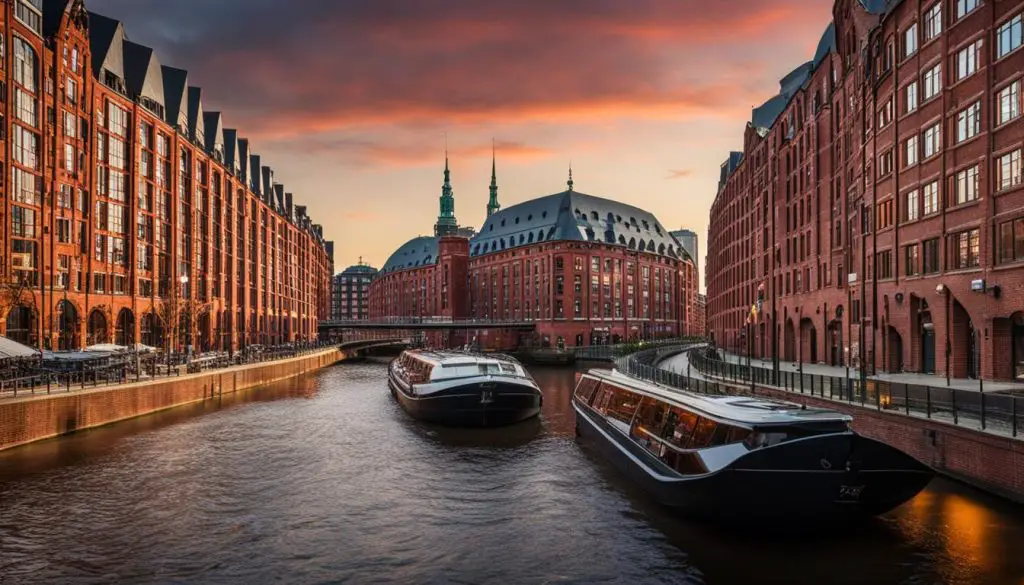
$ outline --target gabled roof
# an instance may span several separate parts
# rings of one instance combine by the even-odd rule
[[[131,98],[147,97],[163,107],[165,96],[161,66],[152,48],[126,40],[123,43],[123,58],[126,87]]]
[[[589,241],[626,247],[672,257],[679,257],[679,244],[651,213],[636,207],[615,201],[574,191],[567,191],[531,200],[505,208],[491,215],[470,243],[470,255],[475,256],[545,241]]]
[[[219,112],[205,112],[203,117],[205,133],[205,147],[208,152],[215,152],[219,149],[222,153],[224,148],[224,140],[222,124],[222,114]]]
[[[224,146],[224,163],[228,168],[237,173],[239,169],[238,158],[237,160],[239,149],[237,131],[236,129],[223,129],[222,134],[222,139]]]
[[[188,136],[199,144],[205,144],[205,129],[204,116],[201,98],[201,89],[190,85],[187,92],[188,111],[187,122]]]
[[[90,49],[92,57],[92,66],[94,76],[102,80],[102,71],[106,70],[124,80],[123,49],[124,30],[121,22],[90,11],[89,15],[90,27]]]
[[[237,162],[239,170],[239,178],[247,182],[250,181],[251,158],[250,149],[250,144],[248,138],[238,138],[238,147]]]
[[[188,127],[187,104],[186,90],[188,83],[188,74],[186,70],[165,66],[161,66],[165,96],[164,102],[166,122],[185,131]]]
[[[420,236],[410,240],[397,249],[387,260],[379,272],[384,274],[396,271],[422,267],[436,264],[437,260],[439,238],[432,236]]]
[[[273,169],[265,165],[261,167],[262,187],[260,192],[263,196],[264,201],[268,202],[272,202],[274,193],[273,184]]]
[[[272,206],[282,212],[285,210],[285,193],[283,184],[278,183],[274,183],[273,186],[274,201]]]
[[[262,196],[263,195],[261,171],[261,156],[254,154],[250,154],[249,159],[249,173],[248,178],[250,186],[250,190],[256,194]]]

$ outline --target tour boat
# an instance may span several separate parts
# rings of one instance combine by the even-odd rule
[[[664,504],[689,515],[740,521],[768,520],[804,524],[810,522],[874,516],[896,508],[923,490],[934,474],[931,469],[900,450],[851,431],[852,417],[835,411],[807,408],[796,404],[742,396],[701,395],[644,382],[615,371],[592,370],[579,376],[573,398],[578,434],[611,461],[613,465]]]
[[[542,394],[537,384],[519,362],[509,356],[451,351],[407,350],[389,364],[388,387],[402,407],[413,417],[420,420],[455,426],[494,426],[518,422],[538,415],[542,404]]]

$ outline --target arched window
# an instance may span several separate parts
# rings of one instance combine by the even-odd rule
[[[640,238],[639,242],[638,249],[642,251],[646,249],[646,244],[644,240]]]
[[[534,241],[534,236],[533,232],[528,233],[528,237],[527,241],[532,244]]]
[[[595,239],[595,234],[594,230],[588,227],[585,231],[587,239],[587,240],[592,241]]]
[[[627,243],[623,235],[619,235],[618,239],[618,243],[625,246]]]
[[[525,238],[523,234],[520,234],[519,237],[519,244],[521,245],[525,243]],[[518,217],[517,220],[518,222]]]
[[[594,221],[599,221],[599,216],[598,212],[594,211],[592,211],[591,214],[591,219]]]
[[[539,242],[544,240],[544,234],[543,230],[539,230],[541,231],[538,231],[537,240]]]
[[[635,238],[630,238],[628,245],[629,249],[635,249],[637,243]]]
[[[33,48],[24,40],[19,37],[14,36],[14,79],[18,83],[27,91],[34,93],[37,91],[37,86],[38,58]]]
[[[658,249],[658,253],[662,255],[665,255],[666,247],[663,243],[659,245]]]

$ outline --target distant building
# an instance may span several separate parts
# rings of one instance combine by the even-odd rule
[[[639,208],[576,191],[570,174],[567,190],[503,208],[498,201],[493,163],[486,221],[472,237],[460,237],[458,227],[453,230],[454,204],[447,165],[435,235],[412,238],[389,257],[371,286],[370,318],[437,317],[536,324],[532,332],[486,329],[475,332],[453,332],[448,339],[433,339],[429,342],[453,346],[474,342],[487,349],[504,349],[527,346],[575,346],[677,336],[692,331],[696,297],[696,271],[693,262],[652,214]]]
[[[332,320],[359,320],[369,318],[369,291],[372,280],[376,277],[378,270],[360,261],[358,264],[349,267],[341,273],[334,276],[332,291],[332,307],[331,316]]]
[[[697,299],[695,304],[694,315],[692,322],[691,334],[703,336],[707,334],[706,308],[707,298],[705,294],[698,294]]]
[[[688,229],[681,229],[670,233],[680,244],[693,261],[699,275],[700,266],[699,255],[699,242],[697,234],[693,231]]]

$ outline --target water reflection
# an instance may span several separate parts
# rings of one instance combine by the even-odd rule
[[[907,505],[876,521],[803,537],[782,536],[772,525],[739,533],[687,521],[658,505],[574,437],[573,371],[541,367],[531,370],[546,394],[541,417],[500,429],[454,429],[425,425],[409,418],[388,394],[381,365],[360,364],[339,367],[247,392],[0,454],[0,583],[174,582],[235,583],[283,582],[644,583],[927,583],[1024,585],[1024,520],[1018,507],[940,478]]]

